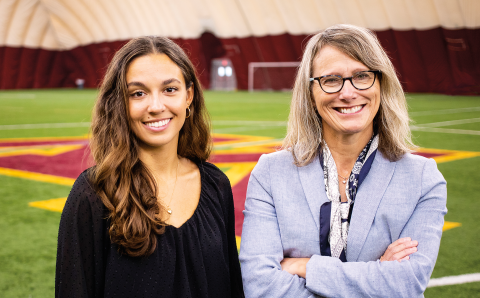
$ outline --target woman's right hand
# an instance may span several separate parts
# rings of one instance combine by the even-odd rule
[[[410,237],[404,237],[406,238],[401,238],[389,245],[387,249],[383,255],[380,259],[381,262],[386,261],[395,261],[409,260],[409,255],[417,251],[418,241],[414,240],[412,241]]]

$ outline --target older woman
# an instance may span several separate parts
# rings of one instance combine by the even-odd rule
[[[351,25],[338,25],[329,28],[311,38],[306,48],[295,83],[287,134],[282,151],[262,156],[251,175],[248,188],[240,257],[244,286],[246,297],[357,297],[369,296],[388,297],[422,297],[434,267],[438,252],[446,208],[446,184],[434,161],[410,153],[412,147],[405,97],[391,62],[375,37],[369,30]]]
[[[97,165],[82,173],[75,182],[63,211],[59,230],[55,290],[58,297],[244,297],[234,231],[234,212],[232,192],[228,178],[215,166],[207,162],[211,149],[209,122],[201,87],[192,64],[181,48],[169,39],[160,37],[141,37],[132,40],[117,52],[109,66],[99,92],[92,121],[90,148]]]

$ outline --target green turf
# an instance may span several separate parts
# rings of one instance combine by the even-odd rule
[[[0,268],[0,297],[53,297],[54,285],[54,279],[58,226],[60,218],[60,213],[29,207],[28,202],[63,197],[68,195],[70,187],[0,176],[0,232]]]
[[[0,297],[53,297],[53,292],[57,233],[60,214],[27,206],[28,202],[61,197],[68,195],[69,187],[8,177],[0,175],[0,261]],[[480,272],[480,258],[478,254],[480,245],[480,215],[479,180],[480,157],[442,163],[438,165],[448,184],[447,221],[460,222],[463,226],[444,232],[438,258],[433,277],[437,277]],[[18,91],[0,91],[0,139],[11,138],[69,136],[80,136],[88,133],[88,127],[63,128],[23,129],[8,130],[6,125],[57,123],[89,123],[91,118],[91,111],[97,90],[18,90]],[[205,97],[212,120],[214,132],[263,136],[282,138],[287,130],[284,124],[288,118],[290,93],[271,92],[261,93],[235,92],[207,92]],[[480,97],[452,96],[425,94],[407,94],[409,111],[416,125],[456,120],[480,118]],[[413,131],[414,142],[423,147],[455,150],[480,151],[480,135],[472,135]],[[448,286],[427,289],[425,297],[471,297],[480,296],[480,282],[462,285]],[[480,131],[480,121],[441,127],[447,129],[458,129]],[[249,123],[238,124],[224,121],[255,121],[272,122],[267,124]],[[473,111],[452,111],[445,113],[439,110],[474,108]]]

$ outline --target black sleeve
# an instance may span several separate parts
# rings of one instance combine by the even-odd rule
[[[234,204],[232,190],[230,183],[226,175],[221,184],[223,194],[227,209],[227,216],[226,220],[227,226],[227,234],[229,261],[230,274],[231,292],[232,290],[231,297],[244,297],[243,286],[240,265],[238,256],[238,252],[236,244],[235,229],[235,219]]]
[[[55,288],[55,297],[103,297],[105,267],[104,265],[106,248],[105,239],[106,223],[103,204],[89,184],[86,170],[76,180],[66,202],[61,218],[58,237]]]

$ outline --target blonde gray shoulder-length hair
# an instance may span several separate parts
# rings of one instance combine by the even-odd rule
[[[379,110],[373,121],[374,129],[379,133],[379,144],[378,149],[385,157],[391,161],[399,160],[405,153],[410,152],[416,147],[411,140],[411,132],[409,126],[410,121],[404,92],[395,72],[393,65],[373,32],[364,28],[352,25],[334,25],[315,35],[308,42],[295,80],[289,116],[287,134],[281,149],[291,150],[296,166],[307,166],[316,156],[323,141],[322,134],[322,120],[315,107],[312,90],[312,84],[309,80],[313,74],[313,62],[322,47],[327,45],[336,48],[353,59],[362,63],[372,70],[380,70],[380,105]]]

